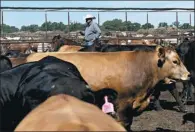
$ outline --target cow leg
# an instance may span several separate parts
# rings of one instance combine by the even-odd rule
[[[133,119],[133,115],[132,108],[128,107],[130,106],[124,107],[120,107],[120,105],[117,111],[117,114],[119,122],[121,122],[121,123],[125,128],[128,132],[132,131],[131,130],[131,127]]]
[[[153,94],[154,100],[153,99],[154,103],[153,101],[153,107],[156,111],[160,111],[163,110],[163,109],[160,104],[159,98],[160,94],[160,90],[156,89]]]
[[[176,84],[173,84],[171,88],[168,88],[169,91],[175,99],[179,106],[179,110],[182,112],[186,112],[186,108],[185,107],[181,100],[180,95],[179,97],[179,93],[176,87]]]

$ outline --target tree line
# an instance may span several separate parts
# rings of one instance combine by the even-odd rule
[[[38,31],[57,31],[55,30],[64,31],[66,34],[68,31],[68,26],[66,25],[62,22],[54,22],[48,21],[47,23],[45,22],[40,26],[35,24],[27,25],[22,26],[20,29],[14,26],[10,26],[5,24],[3,24],[3,32],[6,33],[11,33],[21,31],[37,32]],[[106,21],[101,25],[100,26],[101,30],[106,31],[137,31],[140,29],[144,29],[155,28],[153,27],[155,26],[150,23],[146,23],[142,25],[140,23],[128,21],[123,21],[120,19],[115,19]],[[158,28],[163,27],[167,28],[168,27],[177,27],[180,29],[189,29],[193,28],[189,23],[185,23],[181,24],[180,22],[174,22],[170,25],[167,25],[169,24],[165,22],[161,22],[158,24]],[[69,30],[70,31],[74,31],[83,30],[84,28],[84,24],[76,22],[72,22],[74,23],[70,23]]]

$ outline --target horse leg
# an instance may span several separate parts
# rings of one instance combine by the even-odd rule
[[[160,104],[159,98],[160,94],[160,90],[159,89],[155,89],[154,94],[153,92],[154,101],[153,99],[154,103],[153,101],[153,107],[156,111],[160,111],[163,110],[163,109]]]
[[[188,81],[183,83],[184,87],[183,91],[182,92],[182,97],[184,98],[184,102],[187,103],[188,100],[194,100],[194,96],[192,90],[192,86],[191,81]]]
[[[175,82],[172,86],[171,84],[172,87],[167,89],[169,90],[169,91],[175,99],[179,106],[179,110],[182,112],[186,112],[186,109],[184,105],[181,100],[180,95],[179,97],[179,93],[176,87],[176,86]]]
[[[189,102],[190,101],[194,101],[194,97],[192,89],[192,85],[191,82],[188,82],[189,84],[188,97]]]
[[[193,102],[195,100],[194,97],[194,95],[192,91],[192,84],[195,89],[195,72],[191,71],[191,76],[192,74],[191,78],[190,83],[191,81],[190,85],[191,83],[191,92],[190,92]]]

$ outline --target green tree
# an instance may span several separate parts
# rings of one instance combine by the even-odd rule
[[[158,26],[159,27],[168,27],[168,24],[165,22],[160,22]]]
[[[48,21],[47,23],[45,22],[41,25],[40,30],[42,31],[46,31],[46,27],[47,27],[47,31],[52,31],[52,22]]]
[[[141,28],[141,24],[136,22],[134,23],[133,24],[134,30],[132,31],[137,31]]]
[[[61,22],[58,24],[58,30],[65,31],[66,27],[66,25]]]
[[[53,22],[52,25],[52,31],[60,29],[59,28],[59,24],[57,22]]]
[[[32,24],[33,25],[26,26],[22,26],[20,30],[23,31],[27,31],[34,32],[39,31],[40,27],[38,25]]]
[[[178,25],[178,29],[180,26],[180,22],[178,21],[179,22],[176,21],[171,24],[174,25],[176,28]]]
[[[148,29],[146,28],[150,29],[148,28],[154,28],[154,24],[153,26],[151,23],[147,23],[141,26],[142,29]]]
[[[23,25],[20,30],[23,31],[28,31],[28,27]]]
[[[48,21],[47,23],[45,22],[41,25],[40,29],[41,31],[45,31],[46,29],[46,25],[47,27],[47,31],[55,31],[56,30],[65,31],[66,27],[66,25],[61,22],[57,23],[59,22],[52,22]]]
[[[126,27],[128,31],[136,31],[140,29],[141,28],[141,24],[137,23],[132,23],[129,21],[125,22],[124,22]]]
[[[121,19],[114,19],[110,21],[105,21],[102,25],[103,29],[112,31],[116,31],[125,30],[125,26]]]
[[[14,26],[10,26],[11,30],[11,32],[18,32],[20,30]]]
[[[2,25],[4,26],[0,28],[2,28],[4,33],[9,33],[18,32],[20,30],[18,28],[14,26],[10,26],[5,24]]]
[[[191,27],[189,23],[184,23],[179,27],[182,29],[191,29],[192,27],[192,25]]]
[[[74,22],[70,24],[70,31],[72,31],[83,30],[84,26],[83,24],[76,22]]]
[[[132,31],[133,30],[132,27],[133,29],[131,21],[126,21],[128,22],[123,22],[123,24],[125,27],[126,31]]]

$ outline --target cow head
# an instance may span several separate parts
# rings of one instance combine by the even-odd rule
[[[167,79],[166,82],[170,82],[169,83],[176,80],[188,80],[190,74],[182,62],[175,50],[168,48],[157,47],[158,59],[158,67],[161,78],[165,79],[165,78]],[[170,81],[167,81],[168,80]]]
[[[194,42],[193,41],[191,42],[187,40],[184,40],[183,43],[180,44],[176,49],[176,50],[183,62],[186,61],[184,59],[185,55],[189,52],[190,48],[190,44]]]

